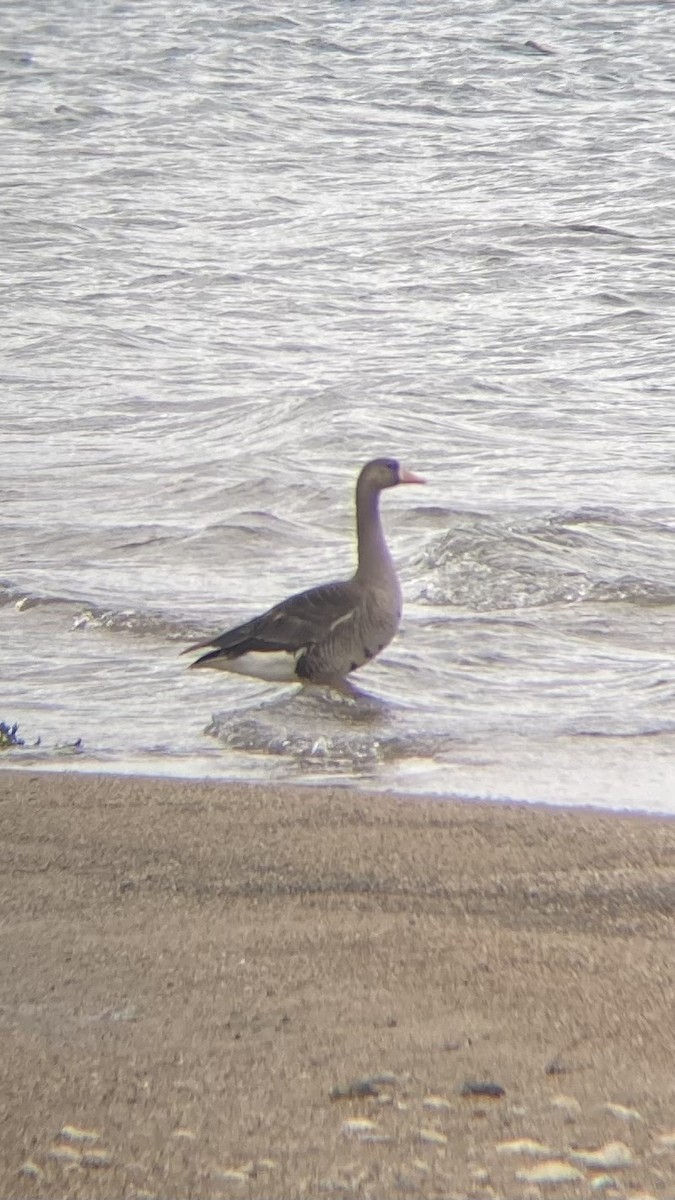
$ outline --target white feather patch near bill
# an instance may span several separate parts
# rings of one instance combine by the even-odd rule
[[[232,673],[242,674],[270,682],[299,682],[295,670],[297,661],[303,652],[302,650],[295,652],[280,651],[260,652],[253,651],[233,659],[229,659],[224,656],[212,660],[209,666]]]

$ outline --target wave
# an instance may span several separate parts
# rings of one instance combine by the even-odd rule
[[[626,602],[637,605],[665,605],[675,603],[675,528],[657,519],[624,513],[614,509],[583,508],[549,515],[458,514],[451,518],[451,528],[435,538],[417,562],[420,600],[435,606],[446,605],[480,612],[585,602]]]
[[[675,526],[661,516],[630,513],[612,507],[583,507],[571,510],[497,513],[443,511],[443,530],[433,535],[422,551],[404,554],[401,565],[406,594],[421,607],[459,609],[476,614],[588,603],[621,603],[636,607],[675,605]],[[250,615],[251,604],[228,603],[228,617],[193,584],[203,568],[190,558],[182,571],[180,562],[169,563],[170,583],[165,568],[156,575],[157,593],[174,596],[182,611],[155,610],[124,596],[112,596],[108,601],[27,588],[7,579],[0,579],[0,605],[13,604],[21,611],[39,607],[60,608],[73,629],[99,629],[107,632],[172,641],[197,640],[214,629]],[[233,582],[231,570],[229,582],[235,597],[244,589],[240,579]],[[279,580],[279,595],[290,586]],[[436,528],[441,513],[434,513]]]
[[[13,604],[20,612],[38,608],[61,609],[71,629],[100,629],[115,633],[122,633],[174,641],[195,639],[204,635],[207,630],[201,625],[188,623],[183,619],[165,613],[139,610],[132,608],[118,608],[65,596],[35,593],[5,580],[0,580],[0,606]]]

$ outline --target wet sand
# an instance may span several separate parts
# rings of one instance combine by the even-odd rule
[[[353,792],[5,771],[0,773],[3,872],[0,878],[0,1195],[23,1197],[372,1197],[675,1196],[675,820],[398,798]],[[492,1084],[495,1095],[461,1095],[470,1083]],[[556,1173],[568,1182],[538,1184],[535,1173]]]

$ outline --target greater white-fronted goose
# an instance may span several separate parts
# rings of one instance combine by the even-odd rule
[[[270,681],[328,685],[348,694],[354,690],[345,677],[373,658],[392,640],[399,626],[401,611],[401,593],[395,567],[385,540],[379,512],[380,491],[396,485],[426,482],[391,459],[379,458],[366,463],[359,475],[356,488],[356,519],[358,546],[358,566],[351,579],[320,585],[291,596],[255,618],[227,632],[188,647],[183,653],[205,649],[209,651],[191,664],[191,668],[214,668]]]

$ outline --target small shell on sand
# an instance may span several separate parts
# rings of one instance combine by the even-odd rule
[[[95,1130],[81,1128],[70,1124],[65,1124],[60,1130],[58,1136],[62,1140],[74,1143],[83,1143],[96,1141],[100,1136],[99,1132]]]
[[[626,1107],[616,1103],[608,1102],[603,1105],[603,1110],[609,1114],[625,1121],[635,1121],[642,1122],[644,1119],[638,1110]]]
[[[217,1168],[211,1171],[212,1178],[220,1182],[245,1183],[256,1177],[263,1170],[268,1171],[273,1169],[276,1164],[273,1160],[266,1158],[256,1160],[250,1160],[235,1167]]]
[[[514,1140],[497,1143],[495,1148],[498,1153],[508,1155],[524,1155],[532,1157],[544,1157],[548,1156],[552,1153],[551,1148],[541,1143],[529,1138],[522,1138]]]
[[[49,1158],[66,1163],[79,1163],[81,1156],[81,1150],[75,1146],[60,1144],[55,1144],[50,1149],[48,1153]]]
[[[28,1177],[38,1180],[43,1177],[44,1173],[40,1167],[31,1160],[28,1160],[23,1163],[19,1169],[19,1174]]]
[[[607,1174],[603,1174],[594,1177],[590,1183],[591,1190],[598,1192],[616,1188],[617,1185],[614,1177]]]
[[[591,1169],[615,1169],[630,1166],[633,1162],[633,1155],[628,1146],[621,1142],[610,1142],[595,1150],[587,1150],[569,1151],[569,1159]]]
[[[105,1168],[111,1166],[113,1162],[113,1157],[110,1152],[101,1148],[94,1149],[85,1149],[80,1160],[83,1167],[94,1168]]]
[[[538,1184],[554,1184],[581,1180],[585,1178],[583,1172],[566,1162],[559,1160],[547,1160],[528,1170],[516,1172],[516,1177],[519,1181]]]
[[[656,1141],[659,1147],[663,1150],[675,1150],[675,1129],[656,1135]]]
[[[343,1122],[342,1131],[345,1135],[358,1137],[376,1132],[378,1128],[376,1122],[366,1118],[353,1118]]]
[[[246,1182],[256,1175],[256,1164],[251,1160],[234,1167],[218,1168],[211,1172],[212,1177],[220,1181],[229,1182]]]
[[[212,1172],[212,1177],[219,1182],[248,1183],[251,1177],[245,1172],[234,1169],[218,1169]]]
[[[418,1134],[419,1140],[425,1143],[440,1146],[446,1146],[448,1142],[448,1137],[439,1131],[424,1127],[419,1130]]]
[[[449,1100],[444,1097],[436,1095],[426,1095],[422,1102],[423,1107],[430,1110],[439,1111],[445,1111],[451,1109],[451,1104]]]
[[[196,1140],[197,1134],[189,1128],[179,1127],[173,1131],[171,1135],[173,1138],[180,1139]]]

